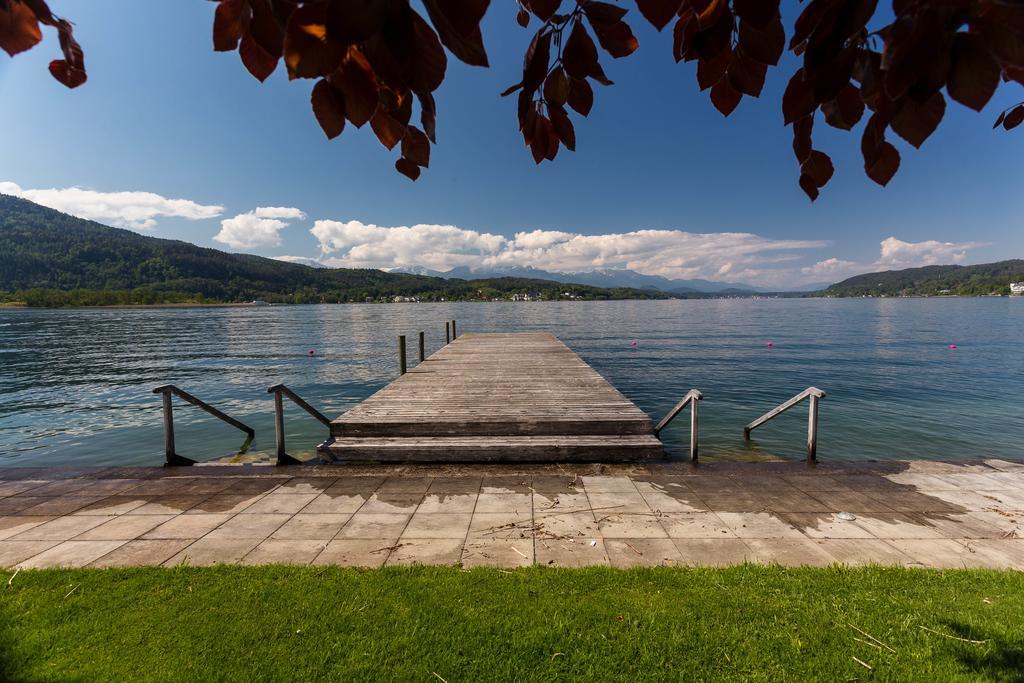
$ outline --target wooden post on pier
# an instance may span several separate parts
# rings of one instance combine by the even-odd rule
[[[399,356],[400,374],[404,375],[407,371],[406,352],[406,339],[405,335],[399,335]]]
[[[453,320],[451,320],[451,335],[453,340],[458,337],[457,336],[456,327],[456,322],[453,318]]]
[[[807,449],[807,461],[809,465],[816,464],[816,455],[817,433],[819,396],[814,394],[810,394],[808,426]]]
[[[420,331],[418,336],[418,340],[419,362],[421,363],[425,361],[425,343],[424,332]]]
[[[275,419],[276,441],[276,456],[279,464],[283,462],[287,456],[285,442],[284,417],[283,410],[283,399],[281,391],[274,392]]]
[[[451,340],[451,332],[450,328],[451,324],[450,322],[445,322],[446,330],[445,336],[446,340],[445,345],[449,344]]]
[[[698,412],[699,400],[695,399],[691,401],[691,418],[690,441],[690,459],[695,465],[698,460]]]
[[[176,458],[173,422],[173,413],[172,396],[170,391],[164,391],[162,397],[165,437],[165,453],[167,465],[173,464]]]

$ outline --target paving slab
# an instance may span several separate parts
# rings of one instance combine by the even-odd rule
[[[251,565],[275,564],[298,565],[309,565],[325,548],[328,541],[316,540],[310,540],[280,539],[272,538],[263,541],[242,559],[242,564]]]
[[[412,515],[408,514],[359,512],[354,514],[337,535],[336,539],[384,539],[391,543],[396,542],[406,527]]]
[[[119,540],[128,541],[139,537],[175,517],[172,515],[121,515],[113,518],[74,537],[75,540]]]
[[[469,568],[479,566],[510,568],[530,566],[534,561],[534,544],[532,538],[477,538],[471,537],[464,545],[461,561],[462,566]]]
[[[92,562],[88,566],[98,568],[140,566],[159,566],[178,553],[194,541],[187,539],[164,539],[162,540],[133,540],[127,542]]]
[[[219,564],[236,564],[261,542],[257,539],[202,538],[193,542],[164,562],[162,566],[207,566]]]
[[[392,550],[392,546],[395,541],[390,539],[336,539],[327,543],[326,547],[313,561],[313,565],[330,565],[354,567],[379,567],[383,565]]]
[[[464,538],[408,539],[404,537],[394,548],[384,564],[389,565],[456,565],[460,563],[463,554]]]
[[[195,539],[204,536],[231,518],[229,514],[196,514],[194,515],[178,515],[149,531],[143,537],[147,539]]]
[[[611,566],[624,569],[639,566],[676,566],[684,564],[682,555],[672,540],[667,538],[604,538],[604,544]]]
[[[333,539],[352,516],[348,514],[316,514],[300,513],[291,517],[272,534],[272,538],[284,540],[315,540],[328,541]]]
[[[854,566],[859,566],[872,564],[879,565],[906,565],[912,562],[911,558],[887,542],[880,539],[852,538],[833,538],[814,541],[839,564]]]
[[[0,566],[5,567],[10,567],[35,556],[61,543],[61,541],[20,541],[4,540],[0,542]]]
[[[125,541],[88,541],[68,540],[60,543],[18,564],[17,568],[30,569],[56,567],[83,567],[125,543]]]
[[[0,518],[0,540],[4,540],[18,535],[28,530],[38,526],[55,518],[51,516],[40,516],[36,517],[22,516],[4,516]]]
[[[281,513],[259,513],[247,514],[241,513],[228,519],[207,534],[208,539],[265,539],[274,533],[290,519],[292,515]]]
[[[750,561],[751,551],[741,539],[731,537],[729,538],[676,538],[672,541],[681,554],[683,564],[691,566],[725,566],[739,564]]]
[[[540,565],[563,567],[577,567],[599,565],[606,565],[610,563],[604,544],[604,540],[600,538],[558,539],[546,539],[538,538],[535,543],[536,563]]]
[[[401,535],[401,540],[418,539],[465,539],[469,528],[472,514],[468,513],[441,513],[417,512],[412,517]]]

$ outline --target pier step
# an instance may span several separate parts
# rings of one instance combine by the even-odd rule
[[[479,436],[349,437],[327,441],[319,452],[324,461],[398,461],[439,462],[510,462],[567,461],[600,462],[657,458],[663,455],[662,443],[651,434],[643,435],[564,435],[483,437]]]
[[[333,421],[331,425],[331,435],[336,438],[361,437],[470,436],[491,436],[496,437],[519,436],[622,435],[648,435],[652,433],[652,421],[645,415],[627,419],[615,413],[596,413],[586,418],[574,417],[568,419],[538,418],[535,414],[518,417],[506,411],[501,417],[495,418],[464,416],[454,419],[439,416],[435,419],[426,419],[420,414],[408,418],[396,417],[371,420],[343,419]]]

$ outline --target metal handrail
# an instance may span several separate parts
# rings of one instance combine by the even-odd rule
[[[253,441],[255,434],[255,430],[174,385],[163,385],[153,389],[153,394],[162,394],[165,434],[165,453],[167,466],[183,466],[194,465],[196,461],[177,454],[175,450],[172,395],[200,408],[208,413],[246,433],[247,437],[239,450],[239,454],[245,453]]]
[[[820,399],[826,396],[825,392],[815,387],[809,387],[803,391],[755,420],[744,427],[744,439],[750,441],[750,432],[754,429],[796,405],[805,399],[809,399],[810,403],[808,422],[807,451],[808,464],[814,464],[816,460],[817,430],[818,420],[818,404]]]
[[[660,432],[683,410],[689,402],[691,409],[690,450],[690,457],[692,462],[696,463],[698,458],[698,402],[703,399],[703,395],[698,389],[691,389],[669,412],[658,424],[654,429],[655,436],[659,436]]]
[[[302,462],[286,453],[285,444],[283,397],[286,396],[294,403],[330,429],[331,420],[318,411],[293,391],[283,384],[277,384],[268,388],[268,393],[274,393],[275,409],[275,421],[277,465],[300,464]]]

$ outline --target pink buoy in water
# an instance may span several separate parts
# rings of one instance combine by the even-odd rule
[[[947,346],[949,347],[947,348],[952,349],[954,350],[958,348],[957,345],[953,344],[951,344]]]
[[[772,341],[768,341],[767,343],[767,347],[770,348],[774,347],[773,346],[773,342]]]
[[[638,343],[635,339],[631,342],[631,346],[635,348],[636,346],[637,348]]]
[[[308,351],[308,355],[311,357],[315,355],[315,351],[311,349],[311,350]]]

